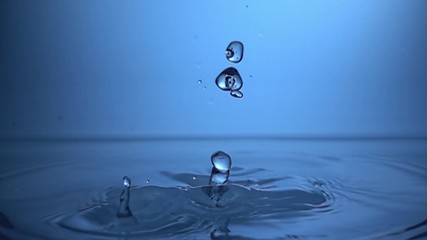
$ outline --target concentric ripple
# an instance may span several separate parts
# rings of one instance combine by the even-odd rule
[[[101,202],[94,202],[91,206],[72,213],[57,216],[50,220],[59,226],[70,230],[95,236],[101,236],[114,238],[118,236],[159,238],[166,237],[171,234],[183,234],[187,235],[205,232],[211,234],[227,234],[235,225],[251,225],[261,221],[268,222],[273,226],[276,221],[290,221],[315,214],[316,210],[323,210],[331,207],[327,195],[322,191],[315,188],[304,190],[299,189],[271,190],[258,189],[238,184],[230,184],[221,186],[171,187],[147,186],[132,188],[130,192],[130,205],[133,215],[126,218],[117,218],[116,214],[119,207],[120,188],[112,188],[107,191],[105,200]],[[222,206],[216,205],[209,196],[208,192],[213,190],[222,191]]]

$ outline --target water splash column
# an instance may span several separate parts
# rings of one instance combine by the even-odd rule
[[[231,157],[226,153],[222,151],[214,152],[211,157],[211,161],[213,166],[211,172],[209,180],[209,186],[206,190],[207,195],[212,199],[216,207],[223,207],[222,197],[224,193],[228,191],[228,187],[224,185],[227,183],[229,177],[231,165]]]
[[[120,218],[128,217],[132,217],[133,215],[131,211],[129,205],[130,195],[131,179],[126,176],[124,177],[123,178],[123,182],[124,188],[120,196],[120,204],[117,213],[117,217]]]

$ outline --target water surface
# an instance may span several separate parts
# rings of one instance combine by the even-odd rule
[[[379,239],[422,239],[427,237],[427,142],[423,139],[372,138],[360,139],[292,139],[279,138],[249,139],[196,139],[81,139],[7,140],[0,141],[0,238],[5,239]],[[233,163],[227,185],[209,186],[211,168],[210,155],[219,150],[227,152],[231,157]],[[117,215],[123,188],[123,176],[127,176],[133,181],[129,191],[129,208],[132,214],[127,217]],[[219,203],[211,198],[212,192],[220,192]]]

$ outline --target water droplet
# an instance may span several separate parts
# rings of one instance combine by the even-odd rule
[[[231,164],[231,157],[226,153],[222,151],[217,151],[219,152],[215,152],[211,157],[211,161],[215,169],[219,171],[220,172],[224,173],[230,170]]]
[[[243,58],[243,51],[244,47],[242,43],[239,41],[232,41],[227,47],[225,52],[226,56],[227,59],[231,62],[235,63],[239,63]]]
[[[194,180],[196,180],[196,177],[194,176],[191,178]]]
[[[150,182],[149,178],[148,180],[147,178],[146,183],[149,184]]]
[[[228,172],[222,173],[224,172],[217,172],[210,175],[210,181],[209,185],[212,185],[212,181],[213,182],[217,184],[225,184],[227,182],[229,175],[229,173]]]
[[[232,91],[231,90],[230,95],[237,98],[242,98],[243,97],[243,93],[241,91],[237,90],[236,91]]]
[[[197,84],[202,84],[204,82],[201,80],[196,81],[199,83]]]
[[[129,188],[131,185],[131,181],[129,177],[125,176],[123,178],[123,182],[124,186]]]
[[[242,78],[241,77],[236,68],[233,67],[229,67],[222,71],[217,77],[215,81],[217,86],[222,90],[225,91],[236,90],[240,90],[243,84]]]

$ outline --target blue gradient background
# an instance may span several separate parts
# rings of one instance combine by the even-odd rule
[[[427,135],[427,2],[423,0],[353,1],[157,1],[44,0],[36,1],[19,1],[1,1],[0,20],[0,133],[1,137],[16,136],[72,136],[219,135],[248,134],[291,135]],[[214,78],[227,66],[236,66],[244,80],[242,99],[236,99],[215,87]],[[241,40],[245,45],[244,61],[236,65],[225,60],[225,48],[231,40]]]

